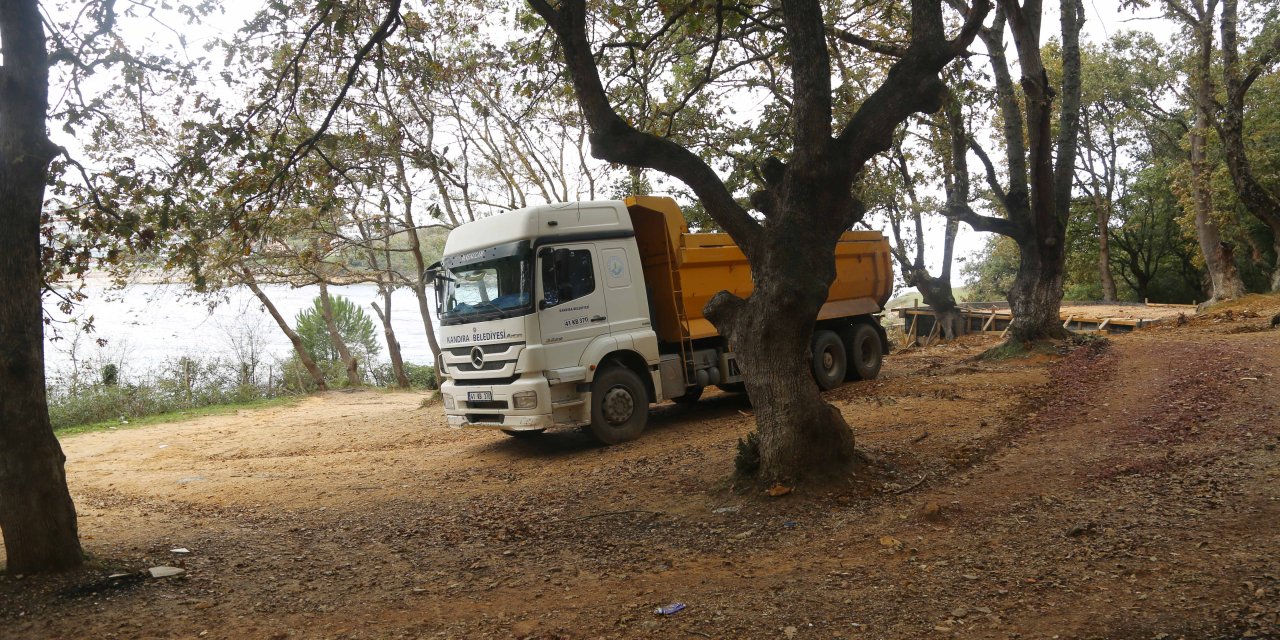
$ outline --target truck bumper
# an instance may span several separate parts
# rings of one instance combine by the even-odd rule
[[[440,391],[451,399],[446,403],[445,412],[448,426],[452,428],[469,428],[496,429],[508,431],[536,431],[558,426],[577,424],[576,416],[565,415],[565,412],[553,410],[553,390],[546,377],[539,375],[527,375],[507,384],[493,385],[459,384],[453,379],[445,380]],[[514,395],[533,391],[537,398],[536,407],[528,409],[515,409]],[[471,402],[467,395],[474,392],[490,392],[493,400]],[[448,408],[451,401],[453,408]]]

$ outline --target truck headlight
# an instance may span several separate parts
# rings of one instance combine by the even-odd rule
[[[537,407],[537,395],[535,391],[526,391],[513,394],[513,407],[517,409],[532,409]]]
[[[456,408],[456,406],[453,397],[449,394],[442,394],[445,408],[451,410]]]

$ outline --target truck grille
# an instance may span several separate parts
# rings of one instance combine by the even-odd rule
[[[455,369],[459,371],[468,372],[498,370],[503,368],[508,365],[512,361],[502,361],[486,360],[478,370],[474,365],[469,362],[456,363],[448,365],[451,369]]]
[[[521,346],[526,343],[521,342],[516,343],[494,344],[479,345],[483,353],[488,354],[501,353],[506,351],[515,346]],[[447,350],[449,354],[459,357],[466,357],[470,355],[471,351],[474,347],[468,346],[469,347],[451,348]]]
[[[455,386],[494,386],[511,384],[520,378],[520,374],[510,376],[497,378],[462,378],[452,377],[451,380]]]
[[[504,416],[500,414],[465,414],[467,422],[473,423],[504,424]]]

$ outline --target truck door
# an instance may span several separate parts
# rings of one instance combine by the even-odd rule
[[[603,284],[598,255],[591,244],[567,244],[540,248],[538,254],[539,323],[549,368],[577,366],[589,342],[598,336],[610,332]]]

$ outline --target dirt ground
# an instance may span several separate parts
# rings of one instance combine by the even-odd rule
[[[750,405],[739,395],[710,395],[694,407],[659,407],[640,441],[605,449],[577,430],[520,441],[498,433],[448,430],[437,407],[422,407],[419,393],[331,392],[291,406],[69,438],[64,444],[90,570],[54,577],[0,577],[1,637],[413,638],[1203,638],[1280,637],[1280,335],[1267,326],[1280,298],[1255,298],[1195,320],[1114,337],[1108,347],[994,363],[974,359],[994,338],[980,337],[890,356],[881,380],[847,385],[827,394],[855,428],[859,444],[886,473],[843,490],[802,490],[777,498],[735,491],[727,482],[735,441],[751,429]],[[181,565],[184,577],[101,584],[110,571]],[[672,616],[653,609],[678,602],[687,607]]]

